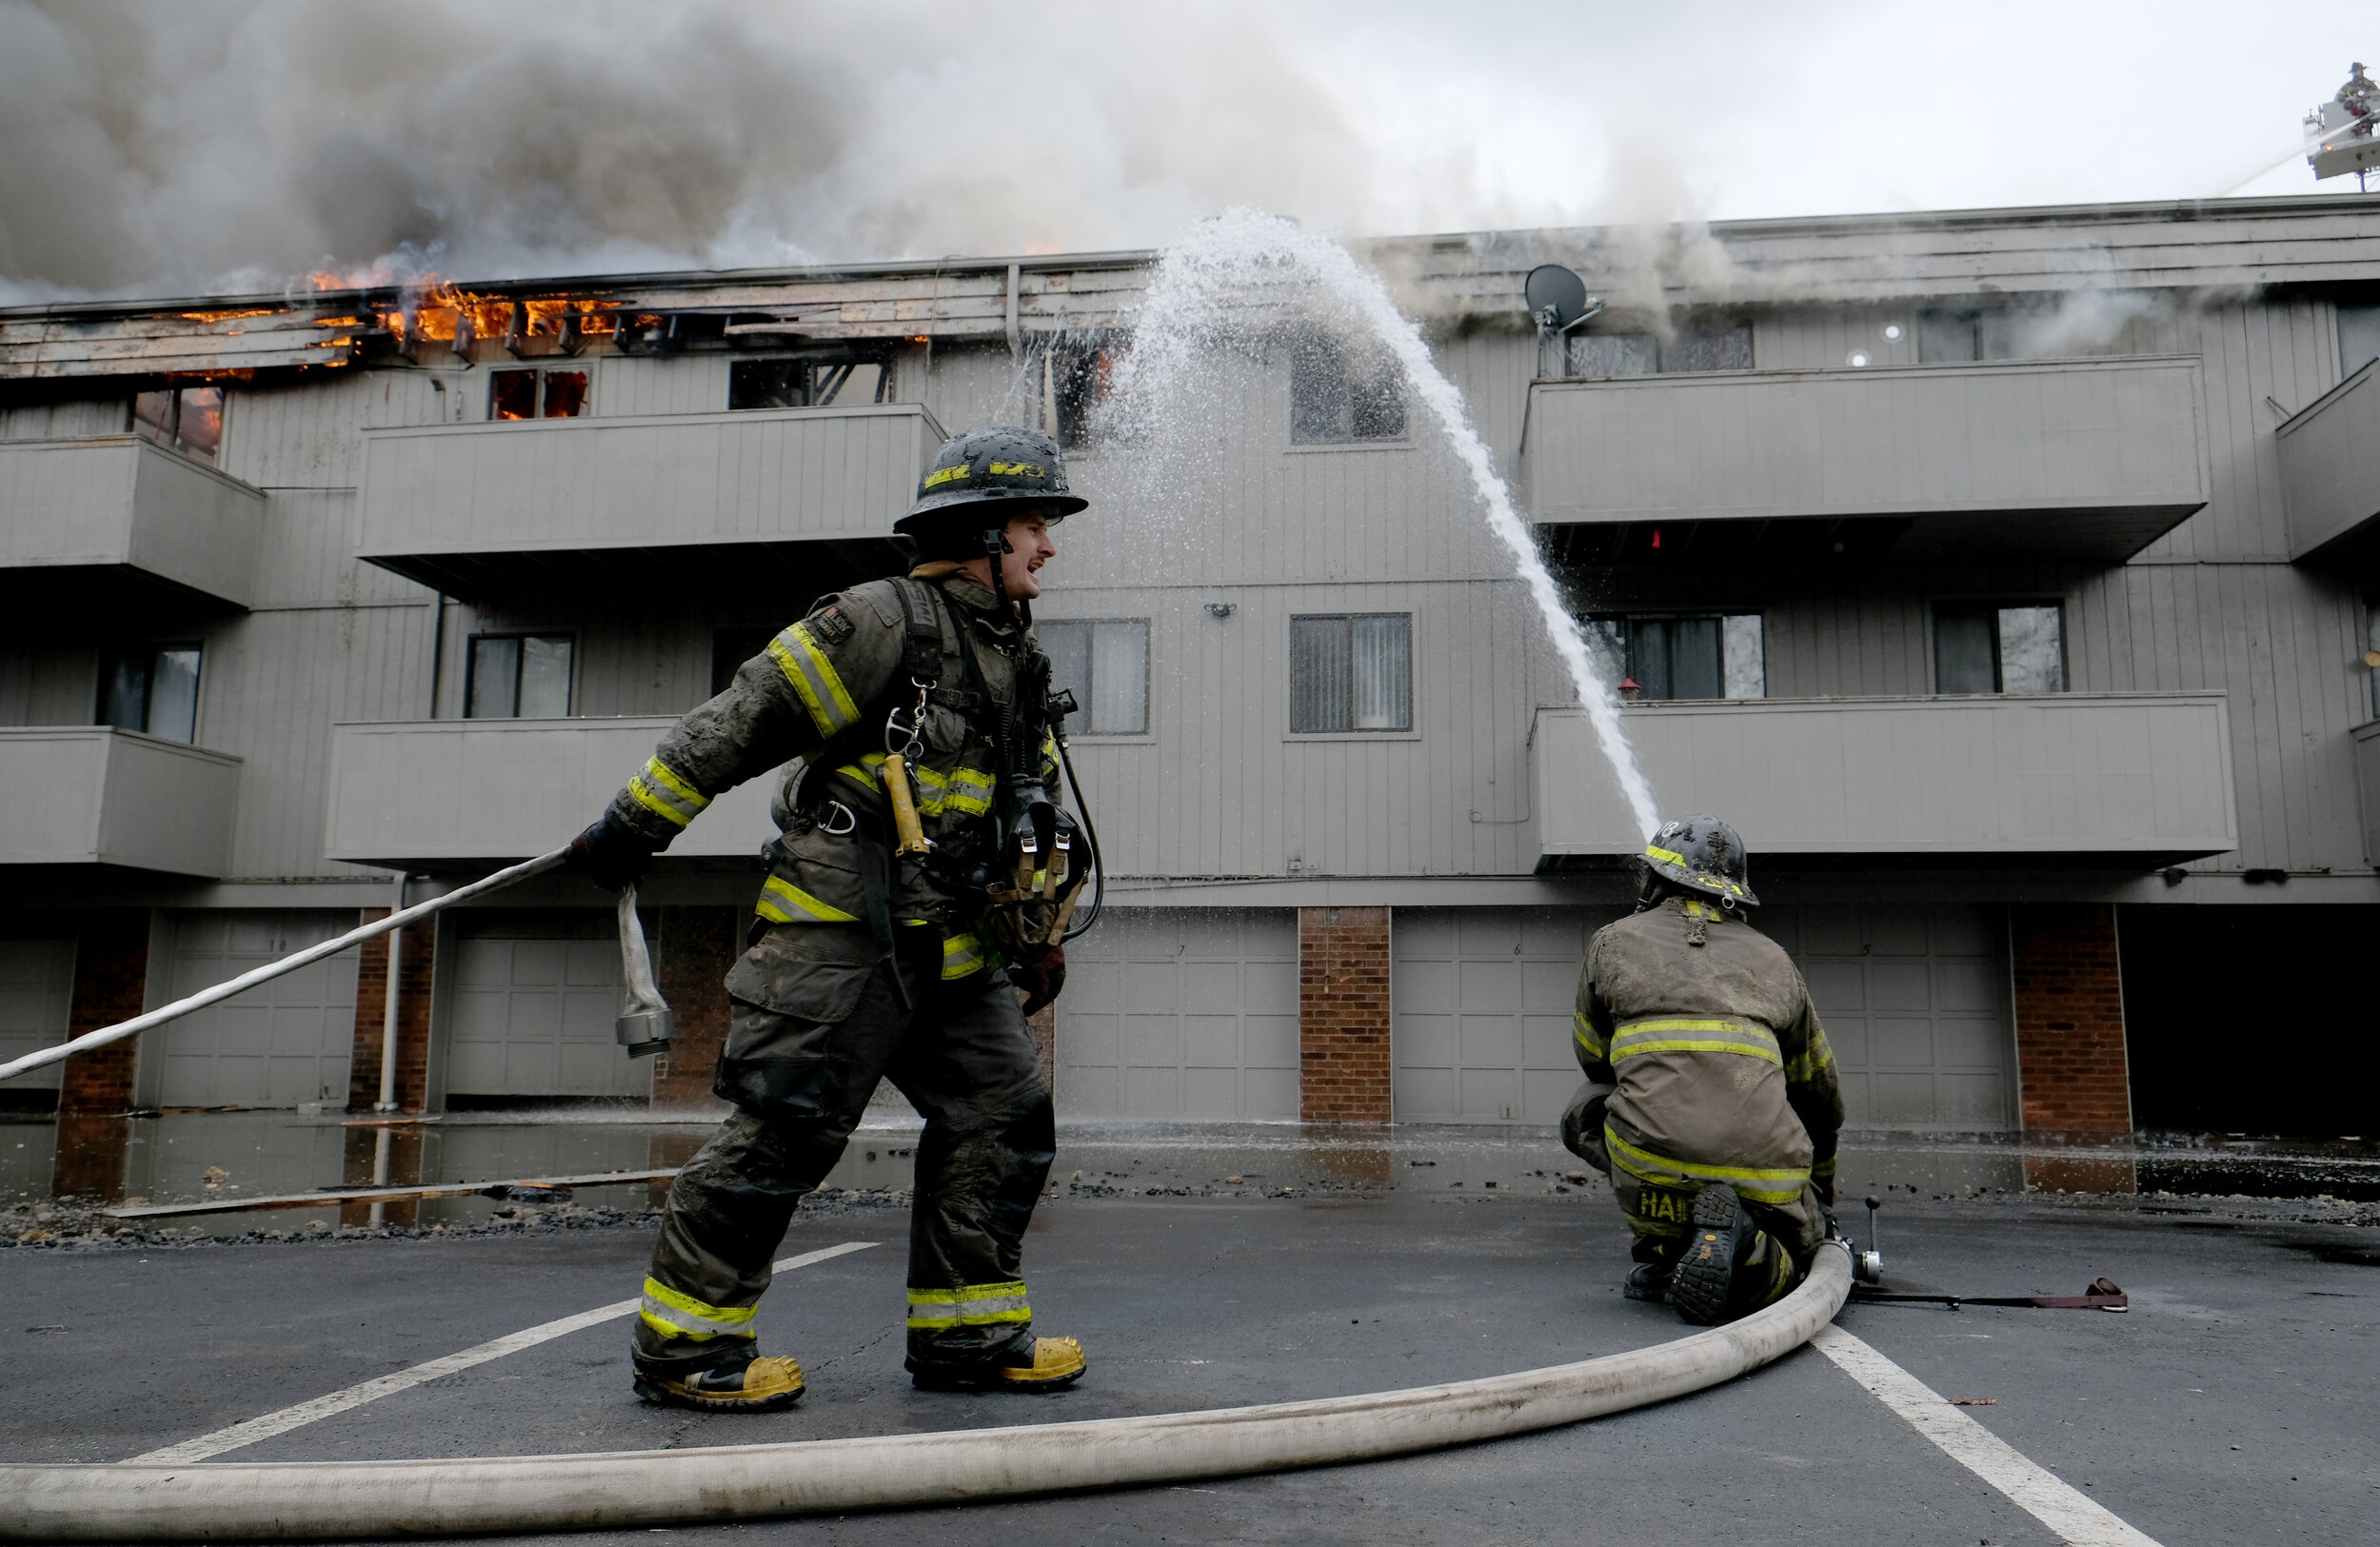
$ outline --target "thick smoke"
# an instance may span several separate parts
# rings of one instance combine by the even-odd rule
[[[1507,199],[1459,144],[1382,149],[1352,122],[1347,103],[1254,4],[1175,8],[1052,3],[1022,9],[927,0],[857,7],[754,0],[404,0],[363,7],[341,0],[0,0],[0,299],[278,289],[313,270],[494,277],[1140,246],[1168,239],[1195,219],[1235,203],[1262,206],[1334,230],[1409,228],[1418,218],[1485,223],[1576,213]],[[1442,190],[1438,208],[1417,207],[1416,188]]]

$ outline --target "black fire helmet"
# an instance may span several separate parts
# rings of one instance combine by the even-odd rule
[[[1743,905],[1759,905],[1748,883],[1748,854],[1739,834],[1729,824],[1712,816],[1699,814],[1666,823],[1650,840],[1643,854],[1647,871],[1676,883]]]
[[[1052,524],[1086,507],[1089,502],[1069,492],[1061,450],[1052,437],[1029,428],[996,426],[953,437],[942,446],[922,477],[911,511],[895,523],[895,529],[917,541],[922,556],[938,557],[945,547],[972,554],[981,551],[980,535],[986,527],[1005,526],[1011,507],[1037,506],[1045,509]]]

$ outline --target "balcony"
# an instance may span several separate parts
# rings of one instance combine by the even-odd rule
[[[1829,864],[2147,869],[2234,849],[2237,830],[2226,704],[2221,693],[2060,694],[2033,697],[1994,696],[1696,702],[1628,708],[1623,720],[1663,812],[1715,813],[1736,826],[1756,857]],[[1640,853],[1642,844],[1579,710],[1540,710],[1534,737],[1542,869],[1584,867]]]
[[[1533,387],[1523,461],[1537,523],[1566,528],[1555,541],[1567,559],[1594,563],[1881,555],[1993,554],[2118,564],[2207,504],[2201,376],[2196,357],[2144,357],[1633,377],[1589,382],[1541,382]]]
[[[247,606],[250,601],[262,537],[265,495],[246,484],[137,436],[0,444],[0,595],[10,606],[57,611]]]
[[[228,871],[242,763],[235,757],[107,726],[0,728],[0,782],[11,794],[0,810],[0,865],[102,865],[217,879]]]
[[[806,597],[896,566],[890,524],[908,509],[922,469],[944,432],[920,405],[889,405],[641,417],[561,419],[367,429],[362,489],[362,558],[450,594],[470,598],[530,598],[564,593],[697,594],[781,587]]]
[[[674,716],[605,719],[475,720],[346,724],[333,726],[326,853],[332,860],[420,870],[487,868],[549,851],[566,843],[593,818],[642,764],[675,720]],[[672,845],[664,861],[750,861],[778,831],[767,811],[777,780],[764,775],[719,798]]]
[[[2380,549],[2380,367],[2370,365],[2282,424],[2277,434],[2291,558],[2369,562]]]

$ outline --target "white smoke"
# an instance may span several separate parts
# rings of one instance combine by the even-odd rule
[[[1583,204],[1513,199],[1461,132],[1371,133],[1268,9],[1234,0],[1195,9],[1061,0],[996,9],[955,0],[897,0],[863,8],[803,0],[397,0],[365,7],[341,0],[0,0],[0,299],[275,289],[315,269],[499,277],[1147,246],[1230,204],[1257,204],[1338,231],[1577,216]]]

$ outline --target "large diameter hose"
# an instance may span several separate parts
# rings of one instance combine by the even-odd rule
[[[1530,1433],[1684,1396],[1744,1374],[1801,1345],[1838,1312],[1853,1281],[1847,1251],[1822,1247],[1805,1282],[1779,1303],[1733,1324],[1650,1348],[1507,1376],[1374,1395],[1127,1418],[722,1448],[448,1460],[155,1465],[0,1465],[0,1538],[138,1541],[439,1536],[650,1526],[932,1505],[1227,1477],[1398,1456]]]
[[[399,930],[458,903],[560,866],[568,853],[563,849],[519,863],[475,882],[265,965],[158,1009],[0,1064],[1,1081],[170,1021],[358,944],[370,938]]]

